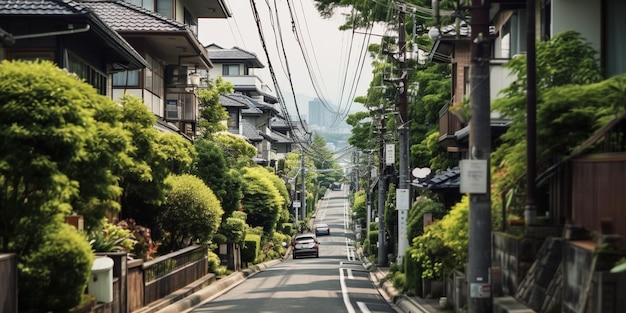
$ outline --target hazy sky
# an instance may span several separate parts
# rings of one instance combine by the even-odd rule
[[[355,96],[364,96],[372,77],[371,59],[366,51],[368,43],[380,42],[380,37],[366,35],[364,30],[355,32],[337,30],[345,18],[339,12],[330,19],[324,19],[319,16],[312,0],[298,0],[294,1],[278,0],[255,0],[263,34],[270,61],[276,76],[281,92],[285,98],[293,98],[292,90],[288,79],[289,72],[295,94],[324,99],[344,111]],[[265,66],[261,71],[257,70],[256,74],[267,84],[273,87],[268,61],[260,37],[253,13],[251,0],[227,0],[233,16],[227,19],[201,19],[199,23],[199,39],[203,45],[214,43],[224,48],[231,48],[235,46],[256,54]],[[292,29],[292,24],[298,31],[301,48]],[[309,59],[309,69],[303,60]],[[318,94],[312,81],[317,82]],[[288,4],[294,13],[290,14]],[[282,45],[278,39],[282,35]],[[380,35],[380,27],[376,30]]]

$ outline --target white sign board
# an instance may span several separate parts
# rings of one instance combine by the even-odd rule
[[[301,202],[299,201],[293,201],[293,207],[296,208],[300,208],[301,206]]]
[[[409,208],[409,189],[396,189],[396,210],[408,210]]]
[[[483,194],[487,194],[487,189],[488,167],[487,160],[461,160],[460,163],[461,174],[460,189],[460,193]]]
[[[387,166],[392,165],[395,163],[395,145],[393,144],[386,144],[385,147],[385,154],[386,164]]]

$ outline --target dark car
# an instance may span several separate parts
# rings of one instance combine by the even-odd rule
[[[330,229],[328,224],[324,223],[315,223],[314,226],[315,234],[318,235],[330,235]]]
[[[319,259],[319,242],[314,234],[302,234],[295,237],[292,244],[293,253],[292,251],[293,259],[297,259],[298,257],[305,256],[313,256]]]

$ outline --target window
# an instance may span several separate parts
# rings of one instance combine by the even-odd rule
[[[151,11],[154,11],[154,0],[126,0],[126,2],[128,2],[137,6],[139,6]]]
[[[74,73],[81,78],[98,90],[99,94],[106,95],[106,90],[107,86],[106,79],[106,75],[105,75],[89,65],[88,63],[71,53],[67,53],[67,67],[70,72]]]
[[[126,71],[113,73],[112,78],[112,83],[114,87],[139,87],[139,70],[133,70],[131,71]]]
[[[184,23],[192,32],[197,38],[198,35],[198,24],[197,19],[193,17],[191,13],[185,8],[184,11]]]
[[[240,68],[238,64],[224,64],[222,70],[222,75],[225,76],[236,76],[240,75]]]
[[[164,94],[164,67],[160,62],[147,54],[146,59],[148,66],[144,71],[145,75],[144,76],[145,81],[144,85],[146,89],[150,91],[154,94],[163,98]]]
[[[173,19],[172,0],[156,0],[156,12],[164,16],[169,17]]]

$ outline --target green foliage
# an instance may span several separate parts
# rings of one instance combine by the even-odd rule
[[[232,83],[228,81],[224,81],[220,75],[208,89],[201,89],[199,92],[199,110],[200,118],[199,127],[203,137],[209,137],[216,133],[227,129],[225,125],[222,122],[228,119],[228,114],[225,108],[221,104],[219,95],[234,93],[234,87]]]
[[[392,277],[391,281],[393,286],[400,292],[402,293],[406,290],[407,286],[407,275],[404,273],[400,272],[396,272]]]
[[[236,217],[228,217],[221,225],[219,232],[225,236],[226,242],[241,243],[245,237],[247,226],[246,221]]]
[[[403,261],[403,271],[407,276],[405,287],[406,292],[410,294],[421,294],[422,288],[422,277],[421,275],[422,269],[420,265],[417,260],[411,257],[405,257]],[[415,248],[409,247],[404,255],[410,256],[416,253]]]
[[[624,92],[620,86],[624,80],[623,75],[599,82],[602,78],[600,65],[595,58],[595,52],[582,36],[574,32],[562,32],[548,41],[537,44],[537,126],[537,156],[539,164],[564,158],[618,112],[624,109],[623,102]],[[512,121],[511,128],[501,137],[502,143],[492,154],[492,205],[500,207],[503,194],[507,197],[507,209],[510,211],[524,206],[524,176],[526,172],[526,131],[525,98],[526,80],[525,57],[511,59],[507,66],[518,79],[503,91],[504,97],[493,102],[493,108]]]
[[[261,250],[261,237],[260,235],[248,233],[245,237],[243,245],[241,249],[241,258],[243,262],[254,262],[257,258]]]
[[[233,160],[237,163],[249,163],[252,158],[256,155],[257,151],[255,147],[251,144],[247,142],[244,138],[239,137],[229,133],[220,133],[213,136],[213,138],[218,145],[222,148],[228,160]]]
[[[439,131],[432,131],[419,143],[411,146],[411,155],[417,160],[429,161],[424,163],[417,167],[428,167],[434,173],[454,167],[458,164],[458,160],[439,143]]]
[[[439,220],[448,213],[445,209],[442,203],[426,197],[420,197],[413,203],[413,207],[409,210],[407,218],[407,237],[411,239],[420,235],[423,234],[424,216],[425,213],[431,213],[433,220]]]
[[[157,120],[153,113],[148,110],[146,105],[139,98],[126,94],[119,100],[123,111],[122,121],[125,129],[132,134],[132,149],[128,151],[119,170],[120,174],[120,185],[124,190],[121,200],[123,218],[134,218],[138,223],[155,230],[156,222],[153,218],[158,215],[158,207],[165,199],[165,192],[166,186],[164,182],[170,172],[168,167],[172,166],[172,162],[168,162],[168,157],[159,143],[162,133],[153,127]]]
[[[219,272],[219,268],[221,263],[219,256],[214,252],[210,250],[209,249],[207,258],[208,266],[208,271],[211,273],[215,273]]]
[[[423,234],[413,239],[410,257],[419,264],[422,270],[421,277],[425,279],[440,279],[447,273],[457,268],[462,268],[466,261],[468,252],[468,219],[469,197],[465,196],[462,200],[453,207],[449,214],[425,228]]]
[[[253,227],[262,226],[265,234],[272,234],[278,221],[279,213],[283,207],[285,200],[277,189],[272,181],[268,176],[274,175],[263,168],[259,166],[243,168],[242,171],[244,180],[243,205],[244,212],[248,214],[247,222]]]
[[[162,212],[157,219],[161,228],[169,234],[170,250],[176,250],[192,243],[207,243],[217,230],[220,223],[223,211],[218,200],[211,189],[205,185],[202,180],[194,176],[187,174],[182,175],[173,175],[167,178],[166,183],[169,187],[167,193],[166,201],[162,204]]]
[[[243,180],[239,171],[231,167],[225,155],[224,146],[212,140],[200,138],[194,142],[198,155],[195,163],[193,167],[192,173],[202,179],[213,191],[219,200],[225,213],[223,218],[230,216],[233,211],[239,209],[240,203],[243,196],[242,191]]]
[[[355,218],[359,219],[363,219],[367,218],[367,206],[366,204],[367,196],[364,190],[360,190],[355,193],[354,194],[354,198],[352,204],[352,212],[356,214]]]
[[[67,311],[80,303],[82,296],[87,285],[94,256],[89,245],[83,235],[67,224],[59,224],[45,229],[45,235],[37,247],[32,249],[32,253],[20,255],[20,261],[18,267],[18,275],[19,289],[18,298],[20,310],[40,310],[44,312],[53,311],[57,312]]]
[[[129,252],[133,251],[133,248],[137,241],[131,231],[131,230],[120,227],[105,220],[103,223],[103,228],[99,230],[93,230],[89,232],[88,239],[94,252]]]
[[[166,165],[170,173],[178,175],[189,173],[191,169],[193,161],[197,158],[197,153],[192,143],[178,134],[170,133],[160,133],[157,139],[158,143],[157,148],[163,159],[166,163]]]
[[[294,227],[293,223],[283,223],[282,228],[282,232],[287,235],[293,235],[295,234]]]
[[[284,234],[278,232],[274,232],[271,237],[265,240],[262,247],[261,251],[253,263],[260,263],[281,258],[285,255],[288,244],[290,240],[290,237]]]
[[[1,61],[0,66],[0,196],[0,213],[3,217],[0,223],[0,251],[29,253],[31,242],[44,235],[40,233],[46,224],[61,220],[73,211],[84,215],[86,229],[96,226],[107,210],[117,211],[120,207],[114,200],[122,193],[111,170],[128,144],[128,136],[117,121],[120,111],[111,100],[98,94],[91,86],[49,62]]]

